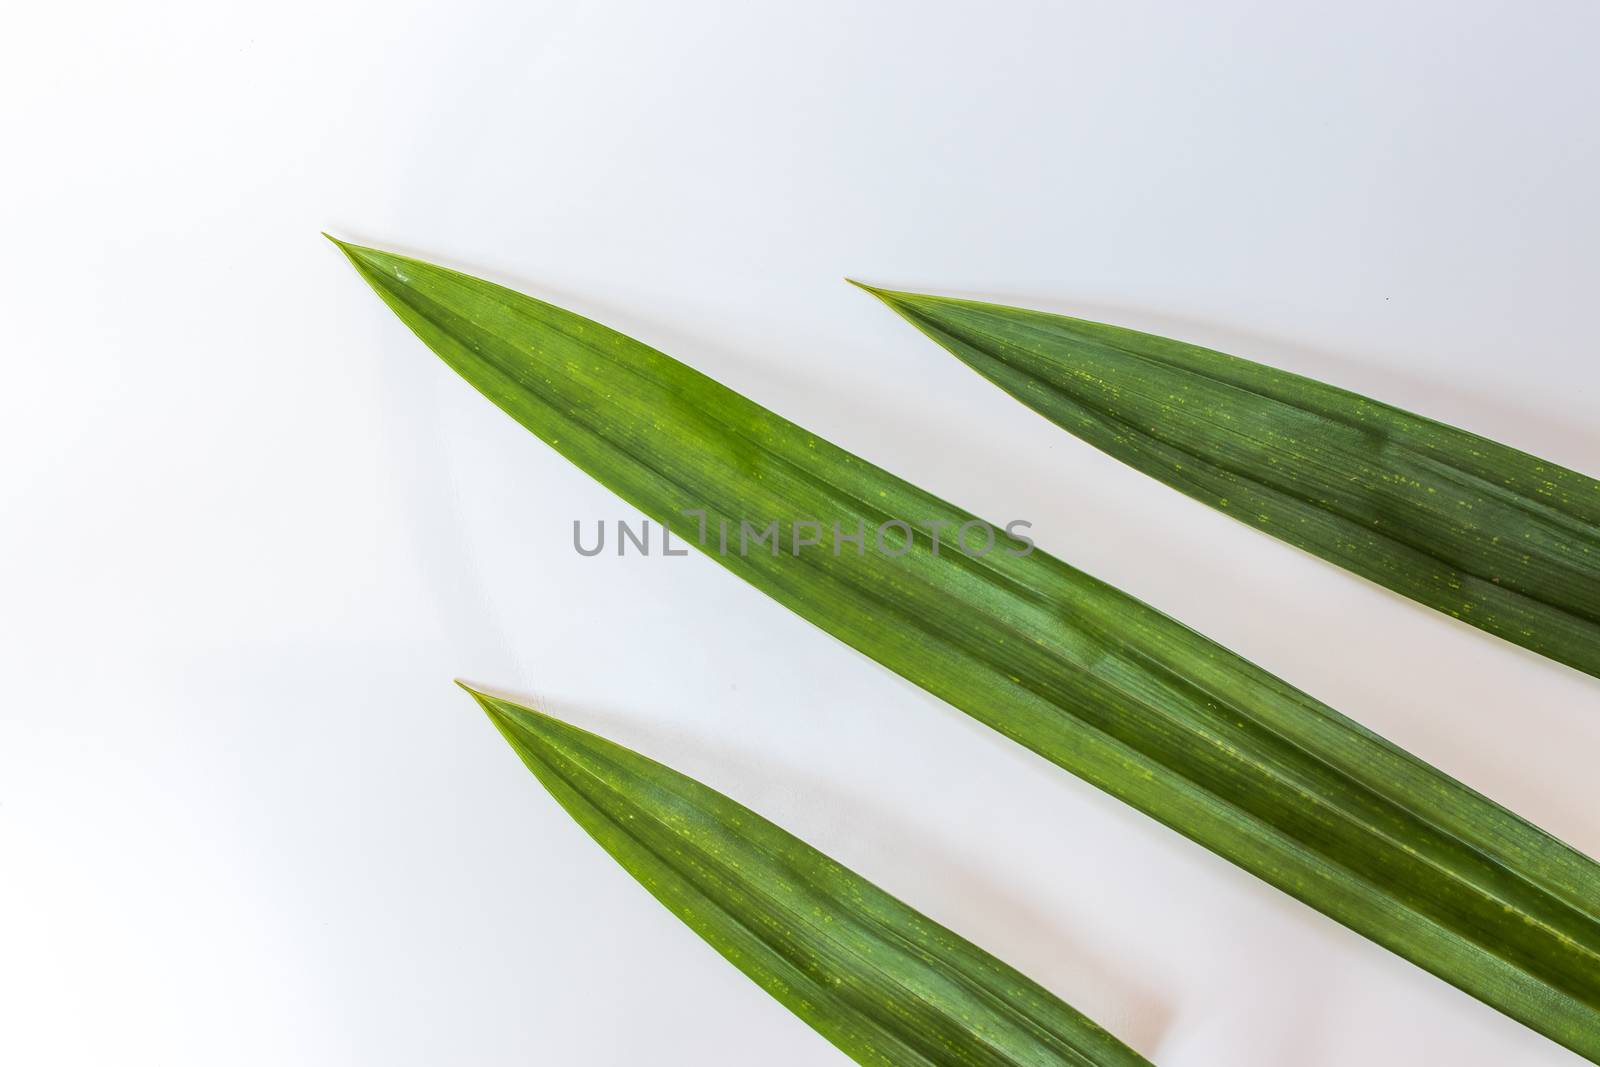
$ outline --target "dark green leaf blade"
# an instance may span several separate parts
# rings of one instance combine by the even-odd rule
[[[571,816],[646,889],[735,966],[858,1063],[885,1067],[1046,1067],[1148,1067],[1147,1060],[1025,976],[723,794],[624,747],[517,704],[469,689],[516,753]]]
[[[1111,325],[994,304],[864,287],[972,368],[1053,422],[1108,454],[1214,508],[1425,605],[1592,675],[1600,676],[1600,481],[1484,438],[1316,381],[1186,343]]]
[[[711,531],[727,520],[803,517],[841,525],[798,554],[722,551],[714,534],[700,546],[716,561],[817,625],[974,717],[1278,887],[1572,1049],[1600,1063],[1600,865],[1293,687],[1133,598],[1045,554],[996,551],[978,559],[933,541],[975,517],[838,448],[636,340],[569,312],[463,274],[378,250],[344,246],[353,264],[391,309],[450,366],[515,419],[647,515],[696,542],[698,508]],[[915,522],[916,535],[899,558],[859,553],[840,536],[893,519]]]

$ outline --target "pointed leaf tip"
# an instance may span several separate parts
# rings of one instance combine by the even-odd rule
[[[508,709],[514,706],[508,702],[476,688],[462,680],[456,679],[455,684],[471,696],[485,713],[498,722],[509,721]],[[518,708],[518,710],[526,710],[528,715],[537,717],[538,713],[531,710]]]
[[[918,298],[919,294],[873,286],[849,277],[844,279],[850,284],[870,294],[904,317],[908,314],[914,301]]]
[[[359,274],[371,281],[368,271],[374,266],[370,255],[376,250],[367,248],[344,241],[324,231],[321,234],[330,241],[346,258]]]
[[[894,298],[899,294],[894,291],[874,286],[852,278],[846,277],[844,281],[888,303],[893,303]]]
[[[321,235],[334,245],[349,258],[353,261],[357,258],[357,252],[362,251],[360,247],[340,239],[325,231],[321,231]]]
[[[386,272],[391,272],[393,264],[406,258],[395,253],[342,240],[324,231],[323,235],[341,251],[358,270],[375,269]]]
[[[512,722],[507,703],[474,687],[461,679],[455,679],[454,683],[471,696],[480,708],[491,720],[502,733],[511,728]],[[529,715],[538,715],[530,710]]]
[[[479,690],[461,679],[456,679],[455,684],[471,696],[501,733],[516,744],[537,748],[553,747],[570,755],[569,746],[574,738],[595,738],[590,732],[529,706]]]
[[[478,707],[503,734],[504,728],[500,714],[487,697],[465,686],[462,686],[468,693]]]

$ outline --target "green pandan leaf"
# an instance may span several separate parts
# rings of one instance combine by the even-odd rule
[[[1405,596],[1591,675],[1600,676],[1600,481],[1490,440],[1322,383],[1183,342],[1100,323],[981,302],[869,289],[919,329],[1008,393],[1091,445],[1202,502]]]
[[[626,748],[517,704],[469,689],[523,762],[576,821],[648,891],[736,967],[855,1061],[877,1067],[1093,1067],[1148,1067],[1148,1061],[1036,983],[732,799]]]
[[[585,318],[464,274],[377,250],[345,245],[350,261],[398,316],[452,368],[533,433],[683,540],[697,543],[700,522],[713,532],[700,545],[712,558],[807,619],[962,710],[1308,904],[1591,1059],[1600,1062],[1600,865],[1282,681],[1159,612],[1044,553],[1009,545],[971,554],[952,547],[949,533],[978,519],[827,442],[665,355]],[[821,530],[817,545],[723,551],[716,530],[769,521],[816,520]],[[884,544],[857,551],[857,526],[890,530]],[[901,541],[892,522],[906,522],[915,534]]]

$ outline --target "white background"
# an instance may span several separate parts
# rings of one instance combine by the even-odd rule
[[[1152,329],[1325,378],[1588,471],[1600,471],[1595,300],[1600,236],[1599,9],[1589,0],[1543,3],[419,3],[31,4],[9,12],[0,55],[4,332],[0,419],[0,1061],[13,1064],[834,1065],[844,1059],[698,941],[609,861],[537,786],[451,678],[497,686],[675,765],[763,812],[1030,974],[1164,1065],[1570,1064],[1577,1058],[1012,745],[777,607],[706,559],[577,558],[569,524],[632,513],[452,376],[370,293],[318,231],[422,254],[530,290],[639,336],[918,484],[992,519],[1031,518],[1042,546],[1217,638],[1589,852],[1600,855],[1600,683],[1415,606],[1235,523],[1113,462],[1014,404],[840,277],[1007,300]]]

